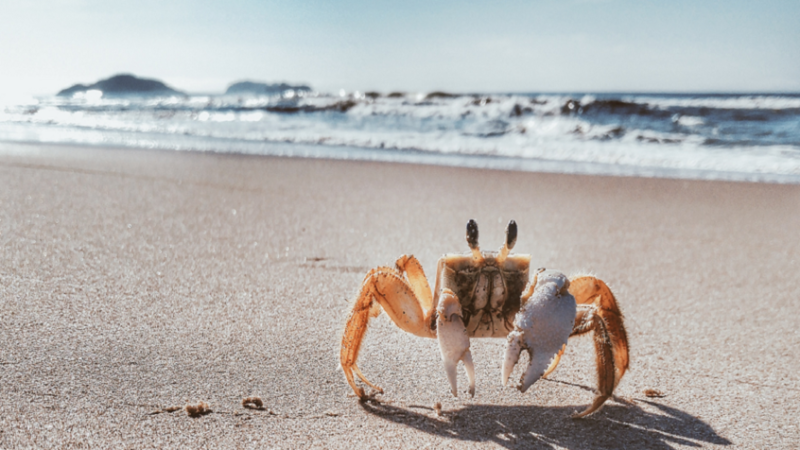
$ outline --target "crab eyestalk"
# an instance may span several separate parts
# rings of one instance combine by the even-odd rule
[[[472,252],[473,259],[476,261],[479,261],[483,259],[479,246],[478,241],[478,226],[476,222],[472,219],[470,219],[467,224],[466,231],[466,239],[469,246]]]
[[[507,225],[506,234],[506,239],[503,245],[500,250],[497,258],[498,264],[502,265],[508,255],[510,251],[514,246],[516,242],[517,236],[517,226],[515,221],[511,220]]]

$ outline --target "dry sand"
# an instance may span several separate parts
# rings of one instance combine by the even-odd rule
[[[800,331],[800,186],[537,174],[391,164],[10,144],[0,144],[0,448],[443,448],[797,448],[800,444]],[[504,340],[473,340],[478,382],[476,398],[452,398],[435,341],[416,338],[397,330],[384,315],[375,321],[359,361],[363,371],[386,390],[381,403],[360,403],[352,396],[335,359],[348,303],[367,270],[409,252],[419,257],[431,277],[440,254],[465,251],[464,225],[471,217],[479,222],[483,247],[499,247],[509,218],[519,223],[518,252],[532,253],[534,264],[570,273],[590,271],[609,283],[623,306],[632,347],[632,367],[603,411],[581,421],[568,416],[590,403],[595,380],[591,339],[574,339],[552,380],[540,381],[524,395],[499,383]],[[214,412],[192,419],[182,411],[151,414],[163,407],[206,401]],[[243,409],[241,400],[260,395],[268,411]],[[664,398],[646,398],[644,389],[662,390]],[[432,410],[436,401],[443,403],[442,417]]]

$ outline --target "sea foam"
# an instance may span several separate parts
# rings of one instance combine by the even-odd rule
[[[101,96],[47,97],[0,107],[0,140],[112,145],[170,149],[415,162],[494,168],[631,175],[800,182],[800,95],[756,95],[512,94],[438,95],[410,94],[388,97],[356,93],[342,96],[299,91],[292,96],[222,95],[105,98]],[[304,144],[296,153],[274,143]]]

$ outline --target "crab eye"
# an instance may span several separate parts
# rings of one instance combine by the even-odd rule
[[[506,231],[506,244],[508,249],[512,249],[514,247],[517,237],[517,225],[515,221],[511,220],[508,224]]]
[[[466,231],[466,239],[468,244],[471,249],[478,249],[478,227],[476,222],[471,218],[467,224]]]

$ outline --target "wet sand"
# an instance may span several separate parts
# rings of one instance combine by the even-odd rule
[[[800,336],[796,319],[800,303],[800,186],[524,173],[408,165],[0,143],[0,448],[571,448],[795,448],[800,446]],[[366,271],[408,252],[419,257],[430,279],[441,253],[467,251],[463,228],[470,217],[479,223],[483,248],[500,246],[508,219],[519,223],[518,252],[531,253],[536,267],[595,274],[610,284],[624,310],[631,346],[631,368],[604,409],[583,421],[568,417],[591,402],[596,379],[591,338],[573,339],[557,371],[524,394],[500,385],[504,340],[473,340],[478,382],[476,398],[452,398],[435,341],[413,337],[395,328],[384,314],[374,321],[359,360],[362,371],[386,390],[379,403],[358,403],[337,366],[337,349],[348,305]],[[214,412],[194,419],[182,411],[155,413],[163,407],[206,401]],[[243,410],[241,399],[260,395],[269,411]],[[645,389],[659,390],[665,397],[647,398]],[[441,417],[431,409],[437,401],[444,405]]]

